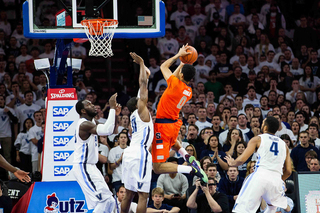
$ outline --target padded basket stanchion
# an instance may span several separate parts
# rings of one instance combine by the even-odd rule
[[[115,29],[118,25],[118,21],[113,19],[88,19],[81,21],[81,25],[85,27],[85,32],[91,44],[91,48],[89,52],[89,56],[98,56],[109,57],[113,56],[113,54],[111,46],[111,41],[112,41]]]

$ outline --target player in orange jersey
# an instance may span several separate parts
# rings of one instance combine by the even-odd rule
[[[207,182],[207,176],[201,168],[198,161],[194,157],[189,155],[181,145],[177,138],[182,122],[179,118],[179,112],[186,102],[192,98],[192,89],[188,84],[195,74],[195,69],[192,65],[181,63],[173,74],[169,68],[179,57],[191,54],[186,51],[187,45],[180,48],[179,53],[167,60],[160,67],[162,73],[168,85],[161,98],[157,108],[156,120],[154,126],[154,137],[152,147],[153,168],[155,172],[159,174],[166,173],[193,173],[202,179],[202,181]],[[189,164],[190,166],[179,165],[167,162],[165,161],[169,156],[170,147],[171,148],[180,153]]]

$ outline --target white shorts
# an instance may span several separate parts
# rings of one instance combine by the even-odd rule
[[[152,166],[152,160],[151,155],[148,151],[148,156],[147,160],[134,157],[125,152],[124,152],[122,164],[122,183],[124,184],[125,188],[134,192],[142,192],[149,193],[150,191],[151,180]]]
[[[89,210],[95,208],[98,203],[103,201],[108,202],[112,200],[114,203],[114,199],[101,173],[97,168],[96,165],[90,164],[74,164],[72,170],[76,179],[82,190],[86,200],[87,204]]]
[[[287,206],[287,199],[285,196],[285,186],[280,174],[275,172],[259,168],[257,171],[248,176],[244,182],[240,191],[238,197],[234,206],[232,212],[239,213],[250,213],[255,212],[260,207],[262,197],[266,202],[267,204],[272,205],[277,207],[286,208]]]

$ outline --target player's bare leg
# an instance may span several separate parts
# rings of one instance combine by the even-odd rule
[[[159,174],[168,173],[185,173],[189,174],[193,171],[196,176],[200,177],[203,182],[207,183],[208,179],[206,174],[205,173],[201,168],[200,163],[196,160],[194,156],[190,156],[186,151],[181,145],[181,143],[177,140],[175,144],[172,147],[172,149],[179,152],[187,162],[190,166],[179,165],[172,163],[168,162],[162,163],[153,163],[153,168],[155,173]]]
[[[130,208],[130,206],[135,194],[136,193],[130,190],[126,189],[126,193],[124,198],[121,203],[121,213],[128,213],[128,212]]]
[[[139,192],[138,193],[139,197],[137,209],[136,213],[137,212],[142,212],[142,213],[146,212],[147,208],[147,204],[149,196],[149,193]]]

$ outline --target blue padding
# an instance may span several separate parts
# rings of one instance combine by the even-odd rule
[[[59,33],[61,34],[55,33],[36,33],[30,32],[29,21],[29,3],[30,2],[26,1],[23,4],[23,17],[24,35],[26,38],[39,39],[58,39],[83,38],[87,38],[86,34],[84,33]],[[160,31],[151,33],[150,32],[144,33],[116,33],[114,34],[114,38],[129,38],[127,39],[133,38],[131,39],[140,38],[152,38],[163,37],[165,34],[165,6],[164,2],[160,1],[159,3],[160,7]]]
[[[48,203],[52,204],[52,202],[58,202],[58,206],[54,207],[59,212],[86,212],[91,213],[93,210],[88,211],[86,202],[84,196],[80,187],[76,181],[68,181],[64,182],[36,182],[34,186],[33,192],[30,200],[27,213],[43,213],[45,208],[49,208]],[[48,198],[49,195],[52,198]]]

